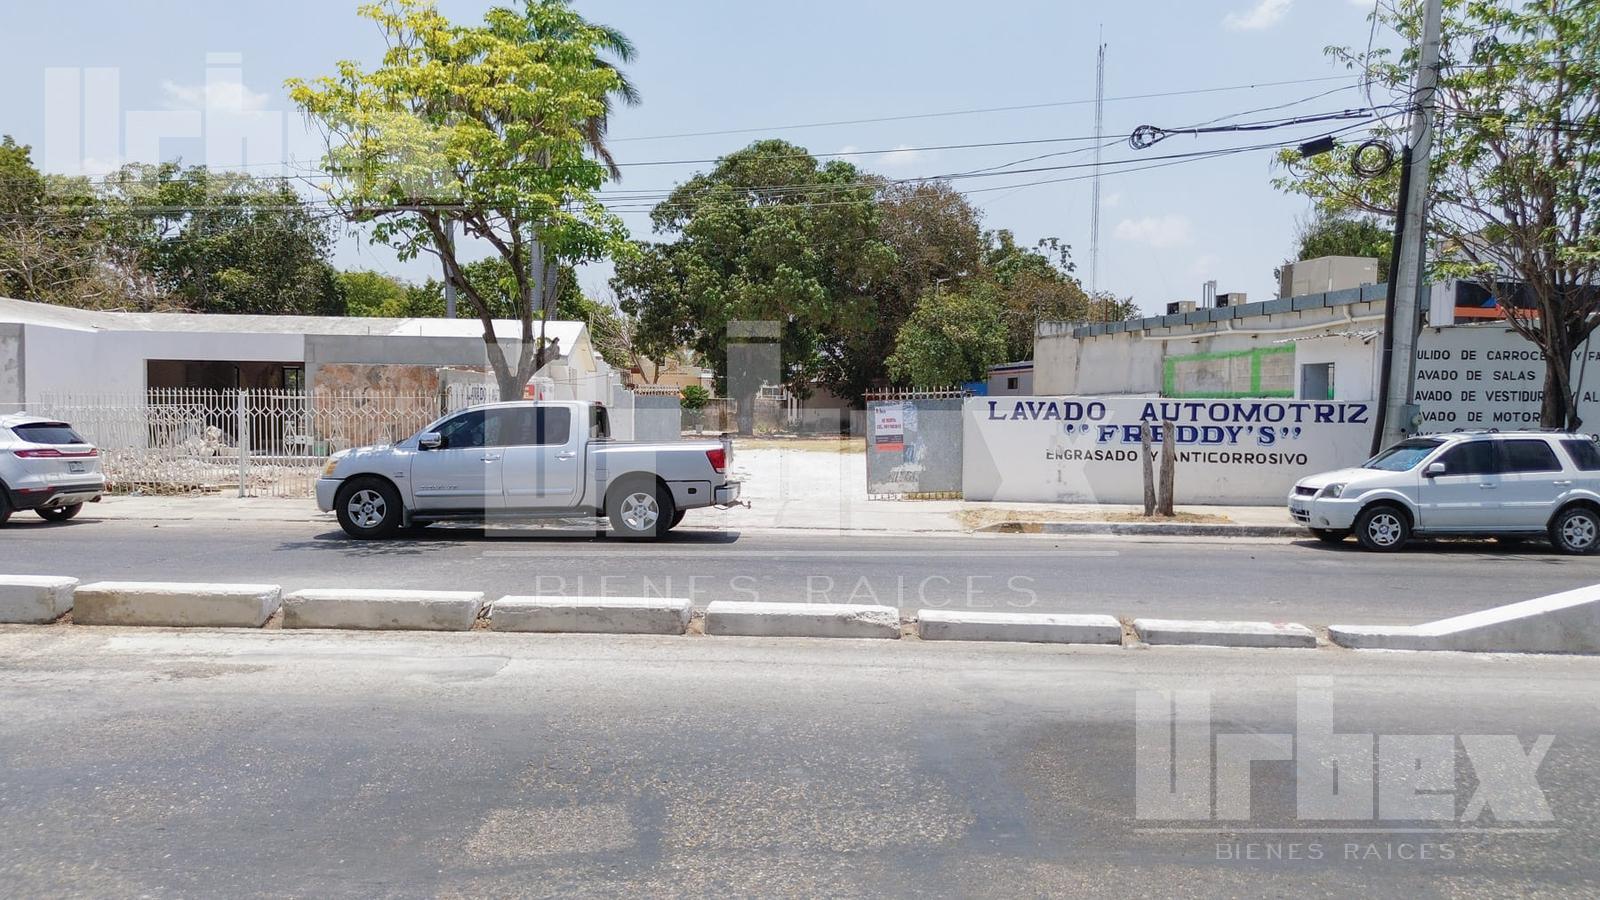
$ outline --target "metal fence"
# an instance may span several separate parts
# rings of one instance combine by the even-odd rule
[[[397,441],[415,433],[454,406],[436,394],[386,394],[227,390],[158,389],[135,395],[47,394],[28,406],[30,412],[67,421],[99,448],[110,491],[121,493],[180,494],[228,491],[243,496],[308,497],[328,455],[341,449]]]
[[[963,404],[968,392],[962,389],[918,390],[890,389],[866,394],[867,462],[867,493],[870,500],[957,499],[962,498]]]

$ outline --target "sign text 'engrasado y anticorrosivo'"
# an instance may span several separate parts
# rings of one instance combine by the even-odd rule
[[[1152,457],[1158,466],[1166,428],[1171,428],[1177,469],[1177,498],[1180,503],[1249,503],[1280,502],[1298,478],[1310,473],[1358,464],[1365,458],[1373,425],[1373,404],[1366,402],[1269,401],[1248,399],[1182,400],[1132,397],[970,398],[966,407],[965,497],[974,500],[1139,503],[1143,496],[1142,427],[1152,425]]]

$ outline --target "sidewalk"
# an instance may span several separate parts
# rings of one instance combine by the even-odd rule
[[[957,500],[917,501],[867,500],[864,453],[837,451],[839,445],[818,443],[817,450],[782,447],[737,450],[730,474],[743,482],[743,497],[752,508],[692,511],[685,524],[691,527],[730,530],[797,530],[830,533],[870,532],[955,534],[977,532],[1203,535],[1268,537],[1302,535],[1282,507],[1179,506],[1176,521],[1146,520],[1136,506],[1029,503],[969,503]],[[333,516],[317,512],[313,499],[240,498],[232,495],[196,496],[112,496],[84,511],[87,517],[106,520],[312,523],[332,527]]]

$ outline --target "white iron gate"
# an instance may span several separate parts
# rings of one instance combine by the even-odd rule
[[[436,394],[388,394],[233,390],[153,389],[142,395],[46,395],[28,411],[67,421],[100,449],[110,491],[121,493],[178,494],[230,491],[242,496],[308,497],[328,455],[341,449],[396,441],[411,435],[453,407]]]

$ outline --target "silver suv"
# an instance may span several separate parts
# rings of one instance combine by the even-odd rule
[[[1492,536],[1508,543],[1545,536],[1560,552],[1585,555],[1600,550],[1600,444],[1590,435],[1548,432],[1465,432],[1411,438],[1391,447],[1357,468],[1337,470],[1299,480],[1287,500],[1291,516],[1325,542],[1338,543],[1353,533],[1364,549],[1390,552],[1402,548],[1412,535]]]
[[[14,511],[31,509],[47,521],[65,521],[77,515],[85,502],[97,502],[105,491],[105,481],[97,448],[86,441],[67,423],[25,414],[0,415],[0,524],[5,523]]]

